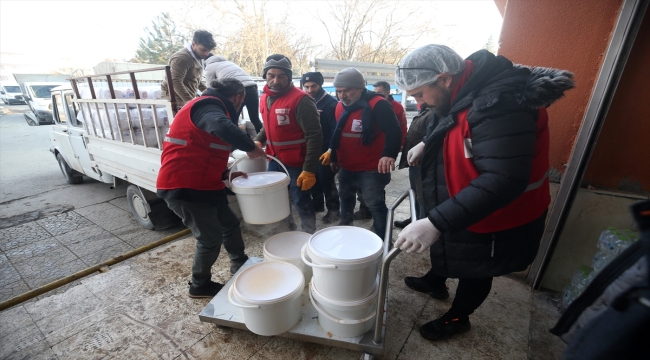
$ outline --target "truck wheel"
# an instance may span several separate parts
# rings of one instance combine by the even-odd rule
[[[149,210],[147,204],[146,205],[147,200],[146,199],[138,187],[134,185],[128,185],[126,194],[127,202],[132,213],[140,225],[147,229],[154,229],[154,225],[149,216]]]
[[[61,170],[68,184],[77,184],[82,183],[83,179],[83,175],[82,175],[75,171],[70,168],[66,162],[60,152],[56,157],[59,164]]]

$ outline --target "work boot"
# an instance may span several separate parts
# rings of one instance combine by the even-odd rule
[[[248,259],[248,257],[246,254],[245,257],[243,260],[233,261],[231,261],[230,270],[231,275],[234,275]]]
[[[194,298],[209,298],[213,297],[223,288],[223,284],[218,283],[210,280],[209,282],[203,285],[197,286],[194,285],[190,282],[187,284],[190,285],[189,292],[189,297]]]
[[[356,220],[372,219],[372,215],[370,211],[369,210],[361,209],[358,211],[353,213],[353,219]]]
[[[325,207],[324,203],[322,203],[318,204],[314,203],[314,209],[316,213],[320,212],[324,212],[325,211]]]
[[[431,297],[435,299],[442,300],[449,298],[448,286],[433,287],[429,282],[427,282],[426,275],[422,277],[405,277],[404,281],[407,287],[416,291],[424,293],[428,293]]]
[[[452,318],[445,314],[440,318],[427,323],[423,325],[419,328],[420,333],[424,338],[435,341],[447,339],[456,334],[460,334],[469,331],[471,327],[471,325],[468,317],[460,318]]]
[[[340,220],[340,214],[337,212],[332,211],[328,211],[326,215],[322,218],[322,222],[325,224],[328,224],[336,222]]]
[[[394,221],[394,226],[398,228],[404,228],[410,224],[412,220],[413,219],[409,218],[401,221]]]

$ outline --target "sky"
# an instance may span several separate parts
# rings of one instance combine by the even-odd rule
[[[183,2],[158,0],[140,1],[115,0],[111,1],[88,0],[84,1],[62,1],[0,0],[0,52],[4,58],[0,62],[6,63],[11,57],[6,54],[22,54],[21,61],[30,61],[49,64],[53,67],[82,67],[89,68],[106,59],[129,59],[134,57],[140,37],[144,35],[144,28],[150,25],[155,16],[166,11],[174,13],[182,10]],[[416,46],[452,38],[458,44],[456,49],[463,57],[482,47],[491,33],[497,41],[502,19],[493,0],[471,1],[447,1],[435,1],[440,13],[435,14],[443,39],[420,39]],[[295,21],[301,28],[313,28],[314,40],[324,42],[323,29],[314,28],[313,1],[293,1],[289,5],[292,10],[291,21]],[[426,14],[431,1],[416,1]],[[427,16],[415,18],[413,24],[416,32],[418,21],[427,21]],[[277,1],[275,6],[286,6],[284,2]],[[210,19],[197,19],[199,23]]]

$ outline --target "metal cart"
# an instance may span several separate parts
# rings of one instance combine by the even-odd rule
[[[309,290],[307,286],[302,295],[302,318],[291,330],[278,336],[309,342],[348,349],[362,351],[360,360],[373,360],[375,356],[384,354],[387,309],[386,308],[389,267],[392,261],[402,250],[395,248],[391,249],[394,211],[401,202],[409,196],[411,217],[416,220],[415,197],[413,190],[409,190],[400,195],[388,209],[386,233],[385,234],[383,259],[381,263],[380,280],[376,319],[374,327],[365,334],[357,337],[347,338],[337,337],[326,332],[320,325],[318,321],[318,313],[309,300]],[[242,310],[231,304],[227,298],[227,293],[233,283],[234,275],[202,311],[199,315],[200,321],[212,323],[222,326],[246,330]],[[250,258],[238,272],[240,272],[252,264],[264,261],[260,258]]]

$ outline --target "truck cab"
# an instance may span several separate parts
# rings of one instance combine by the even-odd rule
[[[22,84],[23,97],[35,117],[35,125],[46,124],[52,124],[54,123],[52,115],[52,105],[50,91],[58,86],[65,85],[65,83],[57,82],[26,82]]]

